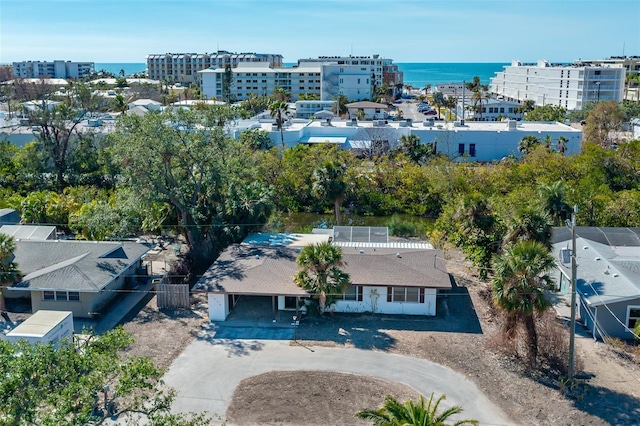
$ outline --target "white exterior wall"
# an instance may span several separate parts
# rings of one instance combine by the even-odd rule
[[[229,314],[228,295],[224,294],[214,293],[208,293],[209,317],[210,321],[225,321]]]
[[[436,299],[437,289],[425,288],[425,294],[424,303],[394,302],[387,302],[387,287],[363,286],[363,301],[346,301],[342,300],[336,301],[333,306],[336,312],[351,313],[360,313],[367,312],[389,314],[422,315],[436,316]]]
[[[551,66],[547,61],[539,61],[537,65],[523,65],[514,60],[511,66],[506,66],[502,72],[498,72],[491,80],[490,91],[503,96],[507,99],[520,102],[527,99],[535,101],[536,105],[541,106],[550,104],[563,107],[568,110],[580,110],[586,103],[608,100],[622,101],[624,93],[625,69],[621,67],[565,66]]]
[[[52,61],[54,62],[31,61],[13,62],[13,72],[16,77],[25,78],[39,78],[43,77],[56,78],[81,78],[90,75],[94,68],[94,62],[75,62],[59,60]]]
[[[370,65],[323,64],[321,73],[322,75],[321,82],[321,100],[331,100],[338,95],[345,95],[349,101],[371,99],[372,95],[372,79],[373,67]]]

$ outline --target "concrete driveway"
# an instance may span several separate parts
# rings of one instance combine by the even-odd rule
[[[473,383],[448,368],[420,359],[370,350],[323,347],[305,347],[283,340],[239,340],[202,336],[185,349],[172,365],[164,377],[165,383],[178,391],[173,407],[173,412],[207,412],[223,419],[235,388],[243,379],[271,371],[311,370],[332,371],[380,377],[408,385],[427,397],[433,392],[447,395],[447,399],[442,403],[443,407],[459,404],[464,408],[463,418],[476,418],[483,424],[514,424],[505,414],[482,394]]]

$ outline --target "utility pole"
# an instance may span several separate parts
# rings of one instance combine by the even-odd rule
[[[571,384],[574,378],[575,352],[575,333],[576,301],[576,277],[577,273],[576,244],[576,217],[578,209],[577,205],[574,206],[571,218],[572,243],[571,262],[571,300],[570,337],[569,356],[568,379]]]

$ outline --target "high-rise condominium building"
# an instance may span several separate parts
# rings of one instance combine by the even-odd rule
[[[374,89],[381,86],[385,82],[391,89],[403,84],[403,73],[399,70],[397,65],[393,64],[393,60],[388,58],[382,58],[377,54],[370,56],[321,56],[317,58],[298,59],[299,66],[305,63],[321,63],[363,67],[368,67],[371,75],[371,83]]]
[[[540,60],[535,64],[525,64],[514,60],[510,66],[505,66],[503,71],[498,73],[491,79],[490,91],[507,100],[522,102],[529,99],[534,101],[536,105],[541,106],[550,104],[563,107],[568,110],[581,110],[587,103],[605,100],[613,100],[619,102],[623,99],[625,80],[625,68],[620,65],[610,66],[595,65],[578,62],[570,65],[554,64],[544,60]]]
[[[84,78],[90,76],[94,71],[95,66],[93,62],[75,62],[59,60],[55,60],[51,62],[43,61],[31,61],[13,62],[13,76],[20,78]]]
[[[276,67],[282,67],[282,55],[276,54],[246,53],[233,53],[225,51],[218,51],[214,53],[179,53],[149,54],[146,59],[149,78],[157,80],[168,80],[186,85],[192,83],[197,82],[197,73],[202,70],[212,68],[224,68],[227,63],[233,68],[244,63],[263,63],[267,66]]]

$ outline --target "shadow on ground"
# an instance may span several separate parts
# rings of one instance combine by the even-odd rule
[[[454,284],[452,290],[445,295],[439,296],[437,300],[437,315],[433,317],[405,315],[359,314],[346,314],[342,313],[326,314],[321,317],[313,317],[305,318],[296,332],[296,339],[320,342],[324,341],[342,345],[348,345],[363,349],[377,349],[384,350],[395,345],[395,339],[386,331],[418,331],[481,334],[482,330],[467,288],[458,286]]]
[[[639,424],[640,420],[640,398],[627,394],[616,392],[606,388],[585,383],[577,386],[573,393],[575,400],[574,404],[577,409],[602,419],[610,424],[625,425]]]
[[[221,327],[213,323],[209,323],[200,330],[194,333],[196,340],[205,341],[212,345],[223,346],[227,352],[227,356],[247,356],[252,352],[262,350],[264,346],[257,338],[237,337],[231,333],[241,336],[249,336],[244,327]],[[260,340],[269,340],[265,339],[259,337]]]

